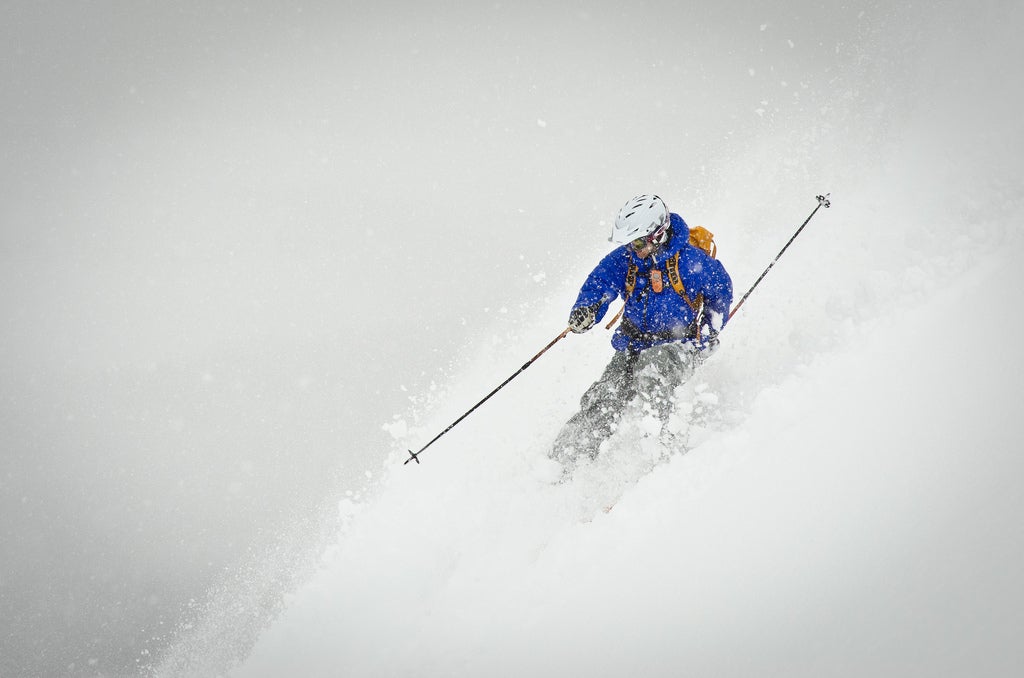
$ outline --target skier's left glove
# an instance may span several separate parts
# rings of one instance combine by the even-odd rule
[[[709,328],[700,348],[700,356],[702,361],[707,359],[718,350],[720,342],[718,335],[720,335],[718,331]]]

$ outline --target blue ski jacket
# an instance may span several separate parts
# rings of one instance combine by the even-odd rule
[[[652,255],[643,259],[639,258],[628,245],[620,246],[604,257],[584,282],[573,309],[600,304],[596,313],[597,323],[604,318],[612,302],[619,297],[626,299],[622,322],[613,334],[612,345],[617,350],[644,350],[653,346],[674,341],[689,342],[701,347],[710,330],[720,331],[727,321],[732,299],[732,281],[721,262],[688,243],[689,227],[679,215],[671,213],[672,239]],[[666,264],[678,251],[680,255],[678,270],[688,297],[692,300],[703,294],[703,312],[698,315],[670,284]],[[626,278],[631,263],[637,267],[636,283],[632,294],[627,298]],[[653,268],[660,269],[663,283],[661,292],[655,292],[649,279]]]

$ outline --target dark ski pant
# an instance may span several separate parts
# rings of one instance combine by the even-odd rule
[[[692,376],[697,362],[697,351],[688,343],[674,342],[656,346],[639,352],[631,350],[617,351],[598,380],[582,396],[579,412],[572,416],[557,435],[550,457],[568,467],[574,466],[576,461],[585,457],[596,459],[601,443],[613,433],[627,405],[633,401],[659,418],[664,428],[673,410],[673,391]]]

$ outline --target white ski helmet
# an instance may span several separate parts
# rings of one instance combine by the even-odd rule
[[[664,201],[656,195],[639,195],[631,199],[623,206],[617,215],[610,240],[615,243],[624,244],[628,243],[635,239],[650,235],[668,226],[670,222],[670,213]]]

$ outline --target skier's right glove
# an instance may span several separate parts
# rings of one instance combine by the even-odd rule
[[[595,305],[578,307],[573,309],[570,314],[568,323],[569,329],[575,333],[584,333],[593,327],[596,321],[596,312],[601,304],[593,304]]]

